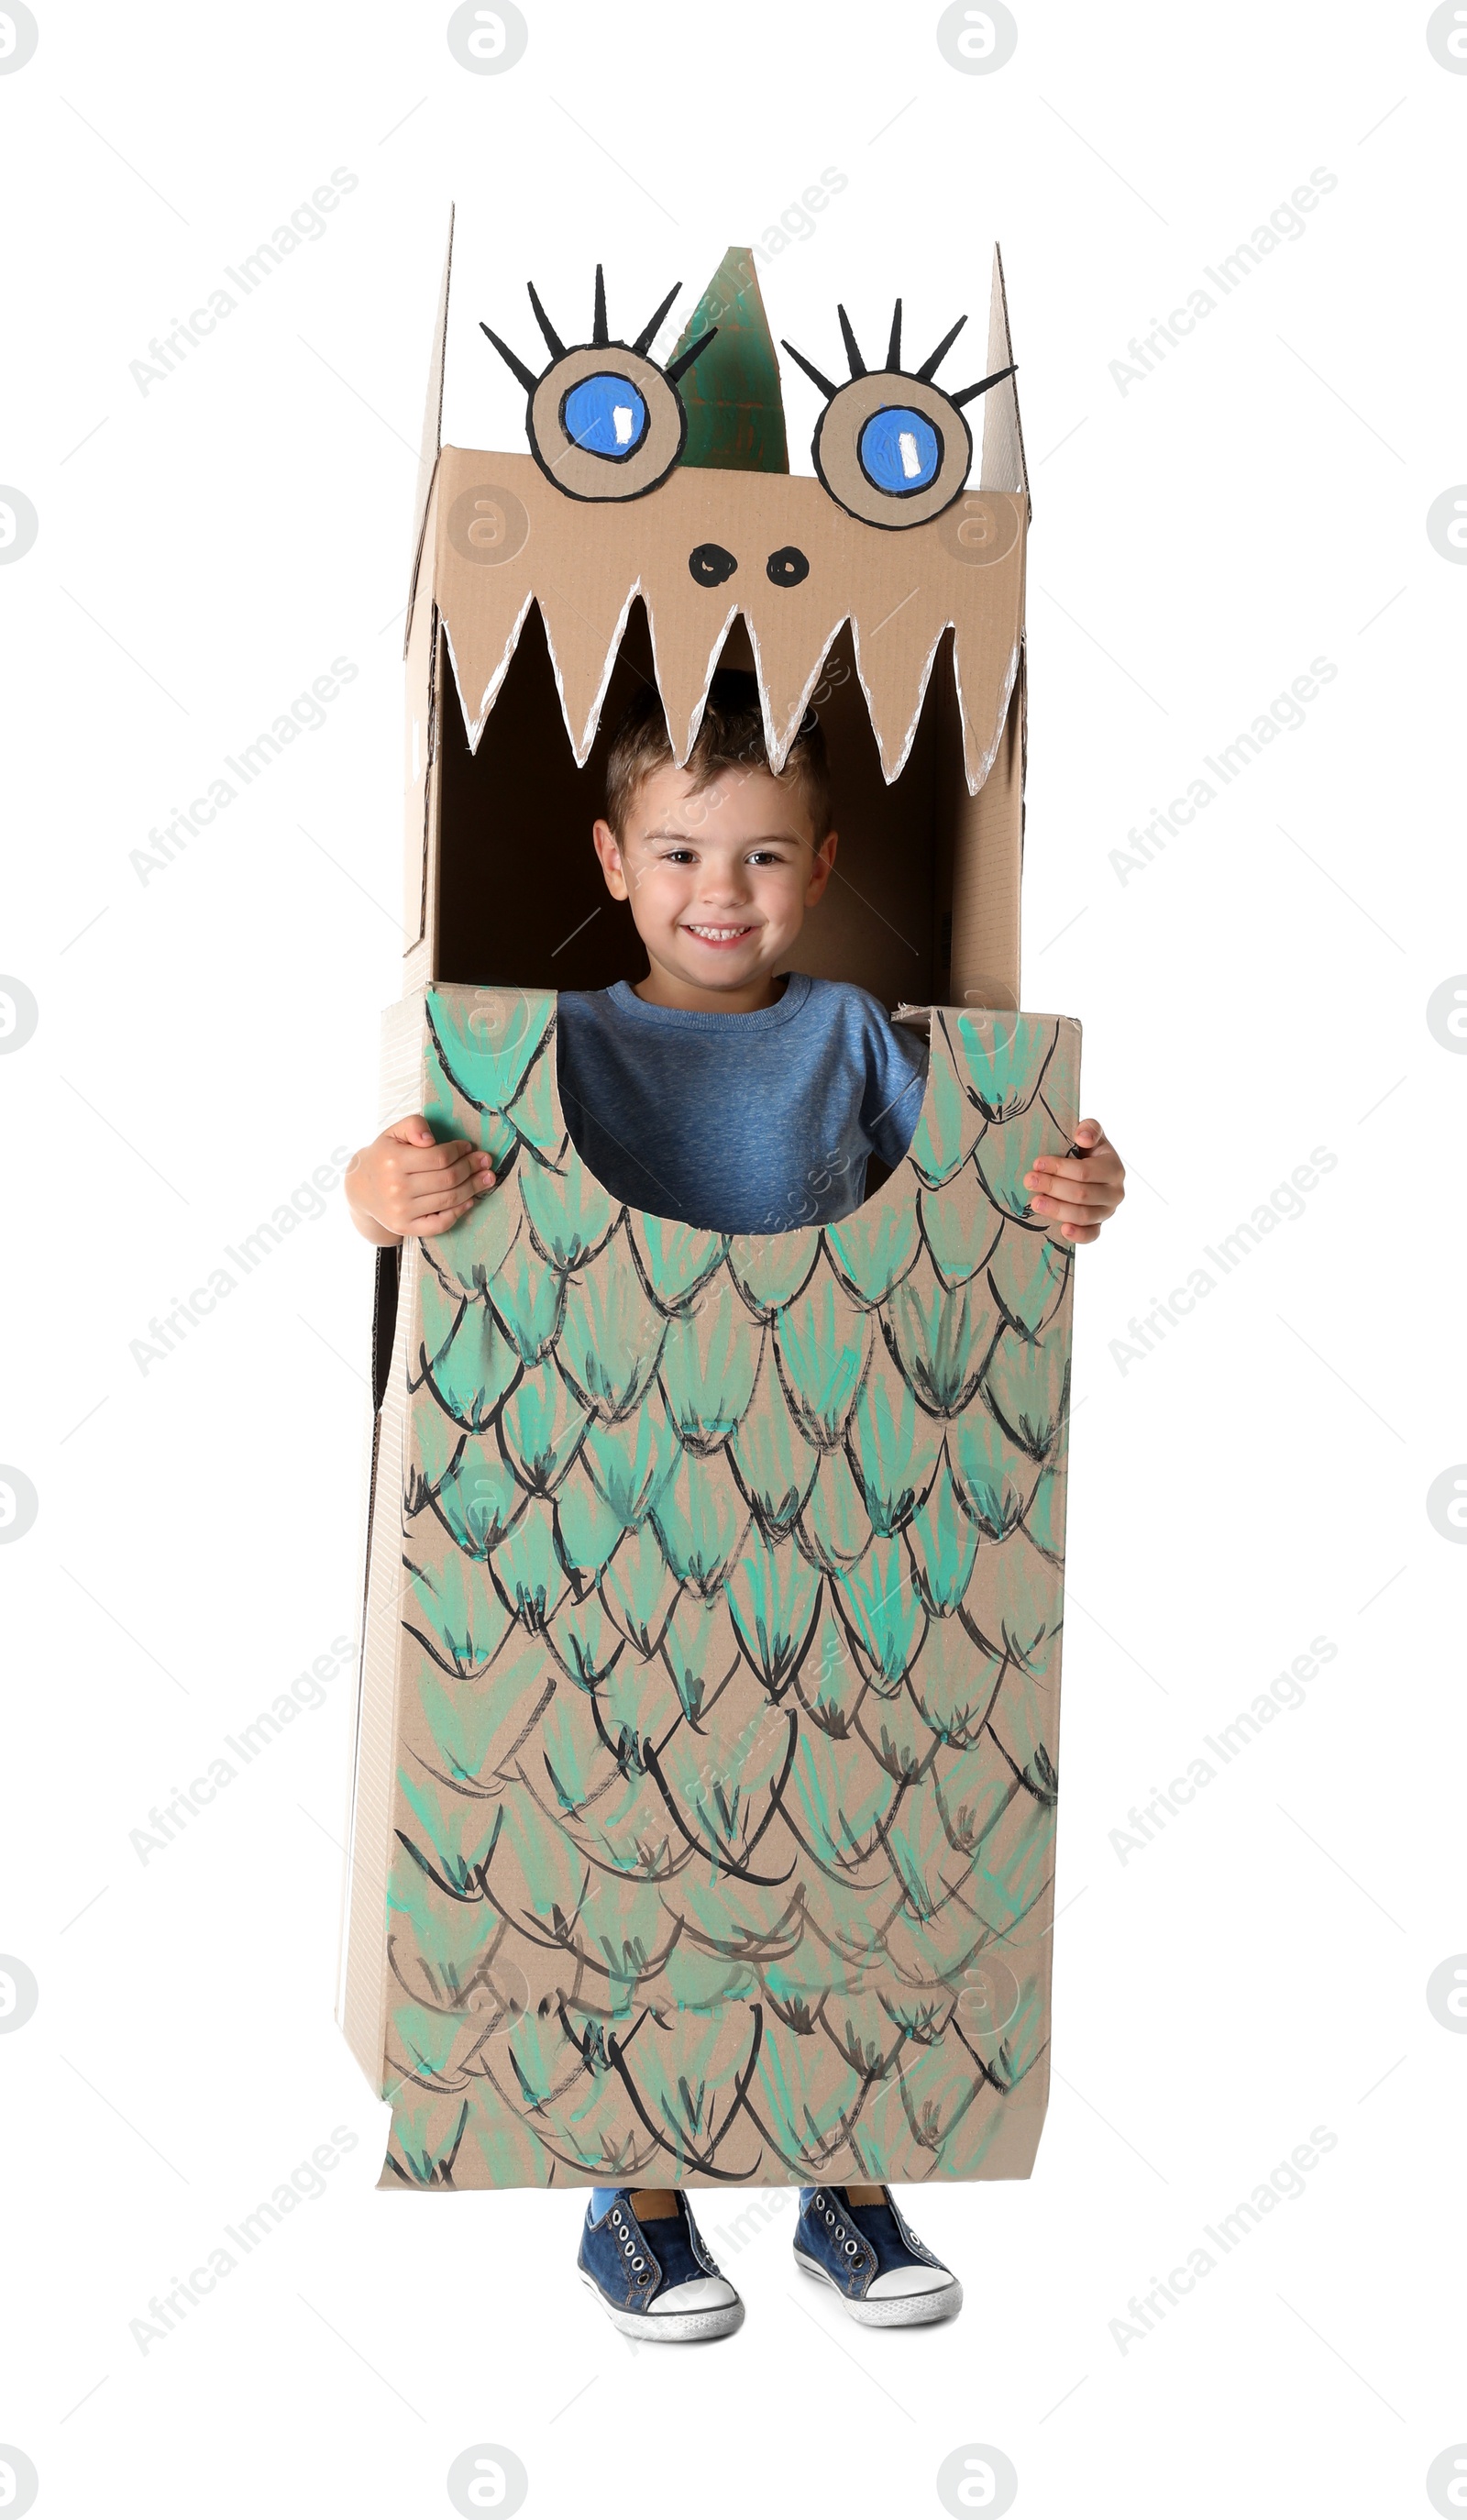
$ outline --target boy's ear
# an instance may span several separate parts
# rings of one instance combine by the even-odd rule
[[[623,867],[620,848],[615,832],[604,819],[597,819],[593,828],[594,844],[610,893],[616,899],[629,899],[629,887]]]
[[[805,908],[814,907],[821,899],[828,883],[833,869],[838,842],[838,832],[832,829],[817,846],[812,864],[811,875],[805,896]]]

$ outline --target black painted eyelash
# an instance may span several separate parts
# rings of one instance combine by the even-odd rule
[[[826,398],[811,446],[817,473],[828,493],[847,513],[870,524],[893,530],[931,520],[960,495],[971,466],[972,442],[962,407],[1017,373],[1013,363],[954,393],[933,382],[937,368],[968,319],[961,315],[915,370],[901,367],[903,300],[895,301],[885,362],[879,370],[868,370],[844,305],[836,305],[850,373],[847,382],[838,385],[786,338],[781,344]]]
[[[687,435],[687,417],[678,382],[718,334],[716,324],[700,335],[664,369],[645,353],[683,284],[675,283],[631,343],[609,335],[602,265],[596,266],[591,340],[569,345],[561,340],[534,286],[526,283],[531,306],[550,354],[549,364],[538,376],[486,322],[479,327],[527,393],[526,428],[532,453],[549,478],[567,496],[595,502],[642,497],[660,485],[681,459]]]
[[[901,367],[902,298],[895,299],[886,359],[879,373],[909,376],[919,382],[931,382],[938,366],[969,319],[961,314],[918,368],[908,372]],[[836,310],[845,345],[851,382],[869,374],[844,306],[838,303]],[[947,400],[958,409],[1016,372],[1015,362],[954,394],[943,390]],[[827,378],[787,339],[781,338],[781,344],[829,401],[842,389]]]
[[[645,354],[684,284],[674,283],[633,343],[613,342],[608,331],[602,265],[596,265],[592,338],[590,343],[571,346],[627,348],[640,357]],[[554,365],[570,354],[552,324],[533,283],[526,281],[527,293]],[[532,393],[541,381],[488,325],[481,322],[480,328],[526,390]],[[692,342],[674,362],[659,372],[674,385],[719,331],[716,324]]]

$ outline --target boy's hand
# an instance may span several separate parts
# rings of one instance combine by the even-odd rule
[[[349,1159],[344,1189],[354,1222],[367,1238],[378,1244],[399,1243],[407,1235],[422,1238],[442,1234],[458,1221],[496,1181],[488,1153],[460,1139],[437,1142],[427,1121],[419,1113],[393,1124]]]
[[[1052,1220],[1056,1232],[1077,1244],[1096,1240],[1103,1222],[1116,1211],[1124,1197],[1124,1166],[1098,1121],[1087,1118],[1078,1124],[1073,1144],[1083,1151],[1077,1155],[1037,1157],[1023,1184],[1037,1193],[1030,1201],[1032,1211]]]

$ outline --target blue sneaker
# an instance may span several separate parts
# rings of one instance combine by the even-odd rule
[[[963,2294],[958,2280],[917,2237],[883,2185],[878,2191],[880,2202],[851,2204],[847,2187],[801,2188],[801,2211],[793,2238],[795,2263],[801,2270],[836,2291],[850,2315],[861,2323],[879,2327],[928,2323],[957,2315]]]
[[[745,2307],[734,2287],[722,2276],[697,2228],[684,2191],[672,2191],[676,2212],[637,2218],[630,2188],[593,2190],[577,2254],[581,2278],[598,2296],[615,2327],[624,2335],[645,2342],[704,2340],[729,2335],[742,2323]]]

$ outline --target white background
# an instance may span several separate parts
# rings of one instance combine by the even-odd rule
[[[938,2464],[965,2443],[996,2444],[1017,2469],[1021,2515],[1428,2512],[1428,2464],[1467,2433],[1460,2319],[1462,2093],[1467,2045],[1427,2007],[1427,1976],[1467,1944],[1461,1847],[1461,1552],[1427,1517],[1429,1484],[1467,1454],[1458,1342],[1463,1060],[1426,1023],[1430,994],[1466,966],[1458,793],[1447,760],[1467,578],[1430,544],[1427,508],[1467,473],[1457,349],[1466,81],[1432,57],[1422,7],[1022,7],[1013,59],[971,76],[942,57],[932,8],[535,4],[517,67],[477,76],[450,54],[444,7],[263,4],[247,11],[47,6],[34,58],[0,80],[6,393],[0,472],[37,511],[35,547],[0,571],[9,839],[1,964],[38,1002],[35,1036],[0,1061],[8,1213],[2,1459],[34,1483],[35,1525],[0,1552],[7,1631],[0,1947],[35,1973],[38,2008],[0,2040],[5,2195],[0,2435],[36,2465],[42,2513],[437,2514],[464,2448],[502,2442],[525,2463],[531,2512],[939,2511]],[[171,1354],[141,1372],[130,1342],[337,1149],[375,1131],[378,1011],[398,993],[401,624],[423,382],[450,199],[460,239],[444,436],[518,447],[521,402],[476,328],[484,316],[534,359],[527,276],[570,340],[587,333],[594,261],[605,260],[613,330],[634,330],[675,277],[698,292],[729,242],[757,244],[827,166],[847,185],[760,273],[774,330],[833,362],[837,297],[876,343],[900,290],[911,349],[971,313],[946,380],[980,374],[992,239],[1003,243],[1034,495],[1025,1005],[1084,1019],[1086,1094],[1134,1169],[1124,1211],[1080,1262],[1052,2100],[1034,2181],[905,2195],[968,2290],[955,2325],[873,2336],[791,2272],[787,2205],[743,2245],[719,2241],[742,2200],[708,2199],[702,2224],[750,2305],[735,2341],[663,2358],[623,2345],[574,2277],[574,2198],[378,2194],[384,2119],[333,2023],[351,1677],[145,1864],[130,1832],[357,1618],[372,1262],[335,1194]],[[142,881],[130,854],[340,654],[357,679],[185,856]],[[358,187],[172,376],[141,392],[129,366],[340,166]],[[1320,655],[1336,678],[1164,855],[1123,879],[1110,855]],[[356,2145],[271,2238],[146,2352],[129,2324],[339,2126]],[[1129,1816],[1318,1636],[1337,1648],[1304,1694],[1138,1853],[1111,1842]],[[1337,1160],[1304,1204],[1138,1362],[1111,1345],[1320,1145]],[[1111,365],[1320,167],[1336,187],[1162,364],[1123,391]],[[1132,2339],[1112,2323],[1319,2127],[1334,2148],[1193,2291]],[[806,470],[815,392],[786,375],[793,463]]]

